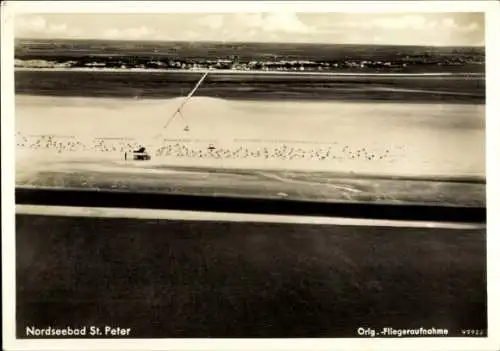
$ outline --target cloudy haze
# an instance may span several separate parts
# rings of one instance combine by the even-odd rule
[[[15,33],[17,38],[43,38],[47,39],[66,38],[140,40],[271,42],[289,42],[375,44],[460,46],[484,46],[484,15],[480,13],[365,13],[281,13],[215,13],[123,14],[60,14],[27,14],[17,15],[15,22]]]

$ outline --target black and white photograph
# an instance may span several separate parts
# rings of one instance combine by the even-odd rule
[[[378,2],[381,7],[361,2],[310,4],[251,2],[157,2],[144,5],[132,2],[3,2],[2,27],[8,21],[11,33],[2,29],[2,66],[2,106],[2,140],[2,158],[9,152],[12,167],[2,165],[2,182],[12,174],[10,233],[3,227],[2,237],[10,260],[7,284],[12,284],[10,300],[6,351],[36,347],[80,349],[109,338],[116,349],[133,349],[132,339],[147,349],[148,341],[174,349],[189,349],[189,344],[168,344],[168,340],[222,340],[212,348],[249,348],[255,339],[255,349],[265,349],[277,340],[297,340],[296,349],[331,349],[332,345],[379,345],[386,350],[392,340],[399,349],[448,342],[448,349],[492,349],[489,239],[487,235],[486,141],[492,117],[489,72],[488,9],[495,9],[495,2]],[[315,344],[322,339],[333,339],[326,345]]]

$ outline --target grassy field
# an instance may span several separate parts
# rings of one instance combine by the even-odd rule
[[[356,329],[361,326],[376,328],[448,328],[450,335],[460,336],[460,329],[486,329],[486,230],[462,230],[314,225],[114,219],[18,215],[16,219],[17,295],[17,337],[24,337],[24,328],[31,325],[60,327],[110,324],[133,329],[129,337],[265,337],[356,337]]]

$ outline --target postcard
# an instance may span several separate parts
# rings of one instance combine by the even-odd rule
[[[486,1],[296,2],[111,2],[103,1],[19,2],[2,2],[2,174],[4,345],[5,350],[164,349],[180,350],[419,349],[480,350],[499,349],[497,288],[494,247],[498,248],[495,185],[498,175],[493,161],[498,117],[498,3]]]

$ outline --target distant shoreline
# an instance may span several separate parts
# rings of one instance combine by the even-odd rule
[[[246,75],[250,74],[261,75],[286,75],[309,76],[355,76],[362,77],[366,76],[409,77],[448,77],[453,76],[457,77],[466,76],[484,77],[485,73],[469,72],[440,72],[418,73],[377,73],[329,72],[307,71],[296,72],[298,71],[273,71],[251,70],[243,70],[220,69],[216,70],[208,70],[209,74],[225,74]],[[93,72],[138,73],[184,73],[201,74],[207,72],[207,70],[194,70],[172,69],[163,69],[129,68],[123,69],[119,68],[40,68],[15,67],[13,71],[33,71],[38,72],[42,71],[65,72],[75,71],[76,72]]]

